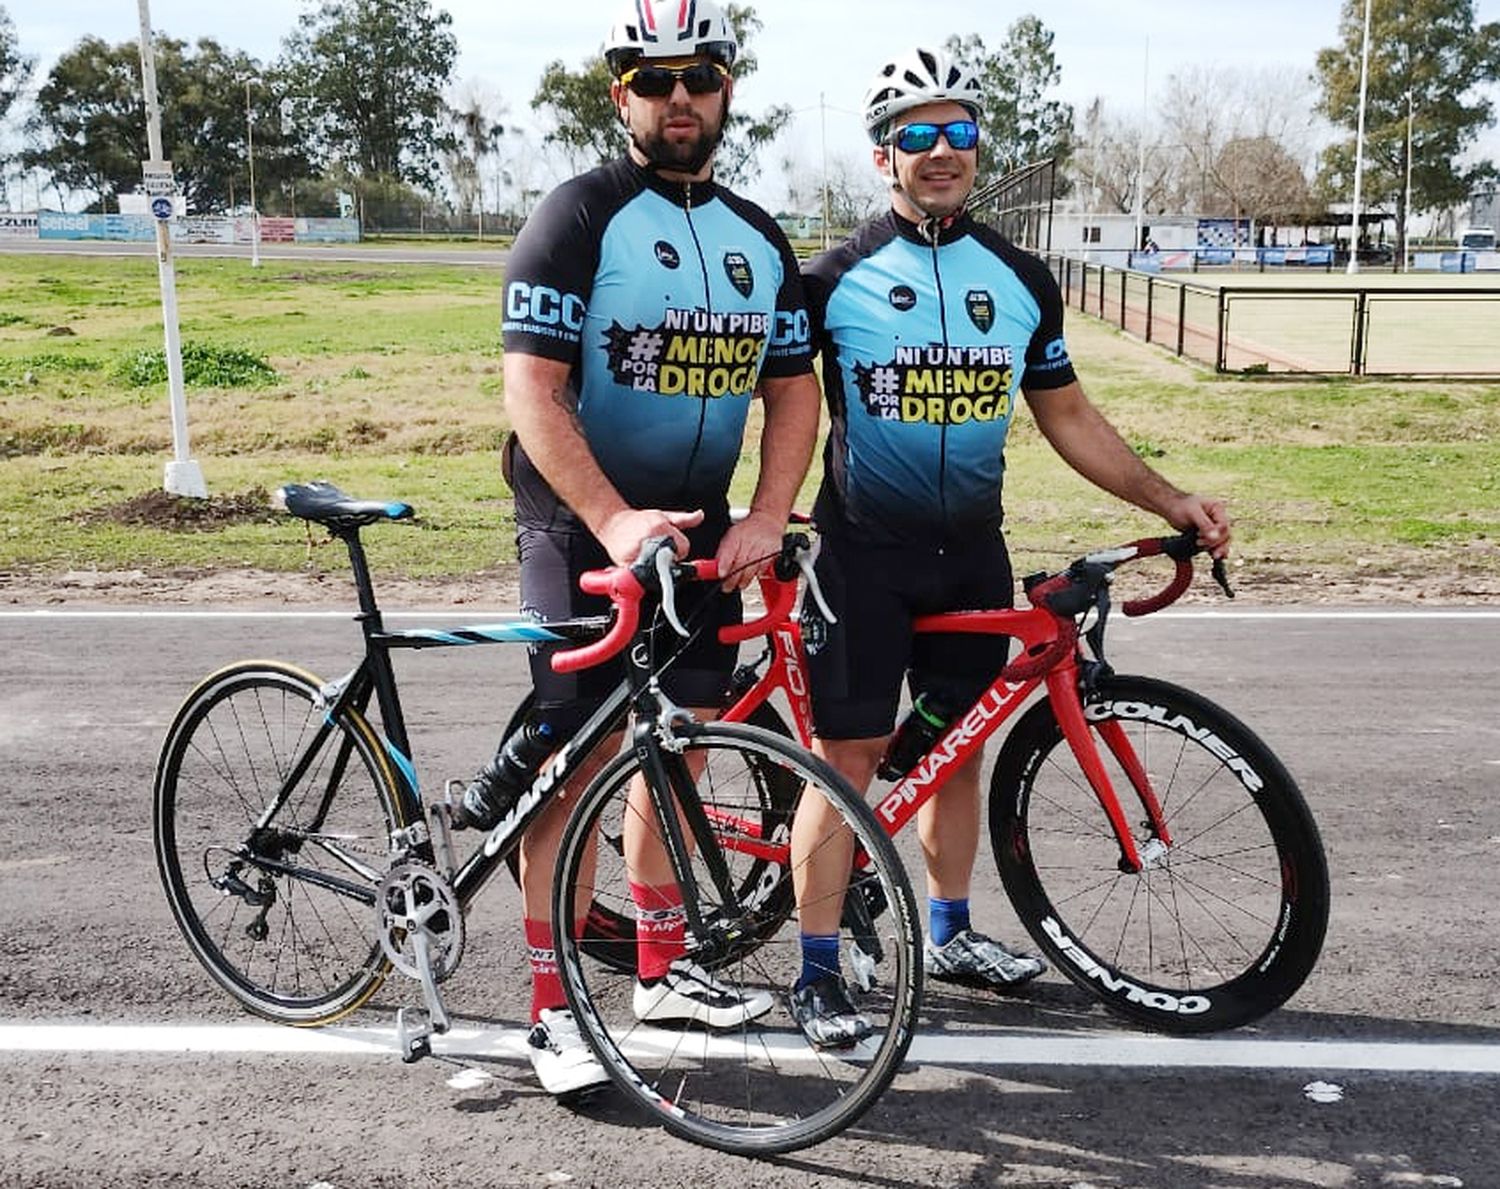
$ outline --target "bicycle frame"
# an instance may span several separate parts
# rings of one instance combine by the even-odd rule
[[[261,820],[268,823],[291,795],[325,741],[338,711],[348,708],[364,716],[373,697],[379,710],[380,726],[375,733],[393,768],[407,829],[391,839],[392,849],[409,849],[428,862],[435,858],[391,658],[391,652],[506,643],[573,642],[601,638],[614,622],[609,615],[545,622],[519,618],[489,624],[433,629],[386,630],[374,596],[365,555],[357,530],[336,532],[349,549],[366,655],[351,672],[325,687],[325,722],[292,765]],[[651,664],[650,649],[625,649],[626,676],[585,723],[546,762],[506,817],[488,832],[482,845],[452,874],[451,885],[461,905],[467,907],[513,850],[549,801],[622,726],[631,707],[639,713],[632,744],[656,779],[647,785],[672,841],[667,852],[684,887],[693,886],[692,872],[681,868],[685,845],[676,812],[668,812],[662,789],[672,788],[700,845],[711,829],[701,806],[679,786],[684,777],[676,765],[664,764],[658,746],[649,736],[657,725],[650,713],[659,706],[652,685],[657,671]],[[337,881],[284,864],[275,864],[287,874],[316,879],[369,904],[374,900],[370,885]],[[725,904],[737,903],[726,874],[716,869],[712,873]],[[335,788],[348,754],[340,752],[328,787]],[[689,897],[689,916],[695,916],[696,897]],[[339,856],[362,874],[368,873]],[[701,929],[701,919],[688,922]]]
[[[1064,734],[1108,820],[1120,849],[1121,871],[1139,872],[1145,865],[1088,723],[1079,691],[1081,657],[1074,623],[1041,606],[1033,608],[954,612],[917,617],[913,626],[917,633],[965,633],[1009,636],[1018,640],[1035,673],[1015,682],[998,675],[965,715],[955,720],[907,775],[895,784],[876,805],[876,817],[893,837],[947,781],[953,772],[979,755],[990,737],[1000,731],[1038,688],[1044,684]],[[722,719],[743,722],[778,691],[786,696],[798,741],[810,748],[813,734],[807,687],[806,655],[799,622],[789,619],[768,636],[769,663],[763,674],[724,711]],[[1098,733],[1123,769],[1149,820],[1151,836],[1165,846],[1172,842],[1161,808],[1144,767],[1117,721],[1098,723]],[[788,847],[755,839],[753,823],[735,822],[731,834],[719,841],[725,848],[747,850],[769,860],[787,862]]]

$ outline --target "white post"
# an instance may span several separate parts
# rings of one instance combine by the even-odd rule
[[[829,226],[830,210],[826,128],[826,103],[824,93],[820,92],[821,149],[822,153],[822,225],[821,247],[826,251],[830,245],[830,233]]]
[[[1143,71],[1143,108],[1135,203],[1135,236],[1131,255],[1128,259],[1133,264],[1134,254],[1143,250],[1144,188],[1144,175],[1146,164],[1147,148],[1146,144],[1149,115],[1149,36],[1146,41]]]
[[[164,489],[167,493],[195,498],[206,498],[208,493],[200,468],[190,455],[173,260],[168,218],[156,217],[156,232],[165,337],[165,345],[175,458],[165,466]],[[170,166],[163,159],[160,123],[161,116],[154,66],[154,56],[148,0],[138,0],[143,87],[147,113],[150,165],[158,176],[163,172],[170,173]],[[168,204],[172,202],[171,196],[161,196]]]
[[[252,214],[252,267],[260,267],[259,247],[260,243],[259,219],[254,167],[253,132],[253,119],[251,103],[251,82],[247,79],[245,84],[247,121],[247,140],[250,192],[250,203]]]
[[[1355,169],[1350,254],[1347,270],[1348,275],[1358,273],[1358,247],[1360,231],[1366,110],[1370,45],[1372,0],[1365,0],[1363,41],[1358,110]]]

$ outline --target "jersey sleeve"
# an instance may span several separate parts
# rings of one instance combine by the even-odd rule
[[[809,312],[799,264],[783,232],[774,222],[769,222],[768,237],[780,256],[782,264],[782,282],[777,294],[772,334],[761,375],[773,378],[784,378],[808,373],[813,370]]]
[[[1027,256],[1031,263],[1026,280],[1039,306],[1041,318],[1028,346],[1021,387],[1029,392],[1061,388],[1076,381],[1076,375],[1068,353],[1063,330],[1064,306],[1060,290],[1050,270],[1036,258]]]
[[[598,241],[591,204],[581,200],[576,180],[558,187],[537,207],[514,242],[507,264],[503,306],[502,337],[503,349],[575,364],[580,359],[583,327],[598,259]]]

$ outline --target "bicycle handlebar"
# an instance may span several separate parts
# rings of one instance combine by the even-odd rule
[[[636,564],[586,572],[580,576],[580,588],[587,593],[608,596],[616,614],[606,635],[590,644],[553,653],[550,663],[556,673],[570,673],[602,663],[622,651],[639,627],[640,603],[649,589],[661,594],[664,614],[680,634],[688,634],[676,616],[674,593],[677,582],[690,581],[713,583],[723,579],[715,559],[673,560],[670,539],[663,537],[644,541]],[[791,533],[784,541],[782,551],[758,574],[766,607],[765,614],[746,622],[720,627],[718,634],[721,643],[736,644],[767,633],[790,616],[797,594],[798,557],[809,547],[806,536]]]
[[[1196,529],[1188,529],[1174,536],[1145,538],[1115,548],[1094,552],[1076,560],[1061,572],[1050,576],[1037,575],[1025,580],[1025,592],[1033,606],[1042,607],[1061,618],[1072,619],[1094,606],[1116,568],[1126,563],[1156,556],[1165,556],[1175,561],[1174,573],[1167,585],[1154,594],[1126,601],[1120,607],[1127,617],[1139,617],[1156,612],[1176,601],[1191,584],[1194,571],[1192,559],[1205,548],[1198,543]],[[1211,574],[1229,599],[1234,597],[1222,559],[1213,559]]]

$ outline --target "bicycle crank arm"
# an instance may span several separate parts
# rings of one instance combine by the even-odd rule
[[[445,1034],[451,1028],[451,1022],[433,973],[431,955],[425,934],[420,929],[412,934],[415,961],[426,1009],[399,1008],[397,1015],[398,1044],[403,1062],[412,1063],[431,1054],[431,1036]]]

